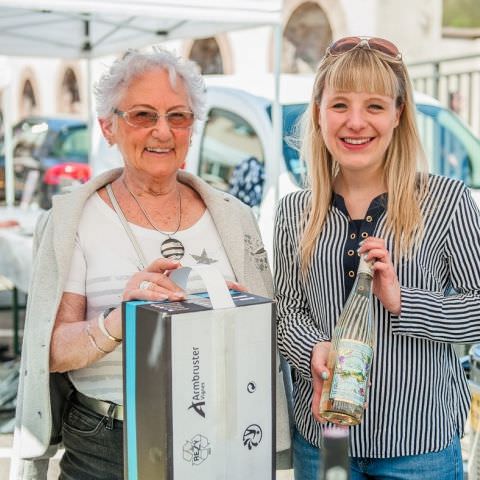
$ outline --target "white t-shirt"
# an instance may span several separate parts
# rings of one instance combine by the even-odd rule
[[[121,304],[124,287],[130,276],[141,269],[138,256],[114,210],[103,201],[98,194],[94,194],[85,205],[78,228],[73,256],[65,291],[86,296],[87,302],[86,319],[96,318],[105,308]],[[190,228],[177,232],[173,237],[181,241],[185,248],[184,256],[180,261],[185,267],[200,264],[210,264],[218,268],[226,280],[235,280],[235,276],[225,252],[216,228],[210,213],[206,210],[202,217]],[[69,372],[70,378],[77,390],[91,397],[123,404],[122,381],[122,345],[114,351],[88,367]],[[130,223],[131,228],[149,263],[161,256],[160,245],[167,237],[158,231],[141,227]],[[191,278],[188,287],[189,291],[201,289],[201,284],[199,278]]]

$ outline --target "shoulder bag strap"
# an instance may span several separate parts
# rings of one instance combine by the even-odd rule
[[[145,269],[147,265],[147,262],[144,254],[124,215],[124,214],[114,194],[110,183],[106,185],[107,193],[109,197],[113,207],[127,234],[137,254],[142,269]]]

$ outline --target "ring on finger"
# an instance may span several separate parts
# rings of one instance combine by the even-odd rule
[[[145,280],[139,284],[139,289],[146,290],[150,289],[153,285],[153,283],[149,281]]]

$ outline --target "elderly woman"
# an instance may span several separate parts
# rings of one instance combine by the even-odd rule
[[[227,280],[244,285],[249,291],[266,296],[272,295],[271,278],[256,224],[249,208],[229,195],[214,190],[197,178],[182,171],[191,140],[195,120],[203,117],[205,85],[191,62],[182,61],[166,51],[156,50],[151,53],[130,52],[115,63],[97,84],[96,97],[100,125],[108,144],[117,145],[124,159],[124,168],[107,172],[69,194],[54,198],[53,207],[39,223],[35,239],[36,257],[26,321],[22,374],[18,403],[18,426],[14,448],[20,458],[34,460],[48,457],[49,447],[63,440],[65,451],[60,463],[60,478],[65,480],[114,479],[123,478],[122,338],[121,301],[133,299],[153,301],[183,299],[185,294],[168,277],[168,272],[181,265],[214,264]],[[44,478],[47,461],[22,461],[21,468],[13,467],[16,478]],[[59,401],[63,389],[69,391],[67,403]]]

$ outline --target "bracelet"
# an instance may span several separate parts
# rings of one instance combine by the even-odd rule
[[[109,333],[105,325],[105,320],[108,315],[116,308],[112,307],[105,310],[99,315],[97,320],[98,322],[98,326],[101,332],[109,339],[114,342],[118,343],[122,342],[122,339],[120,338],[115,337]]]
[[[85,327],[85,330],[90,342],[95,349],[99,352],[106,355],[107,354],[111,353],[111,351],[107,351],[100,347],[97,343],[95,339],[90,330],[90,323],[88,320]]]

